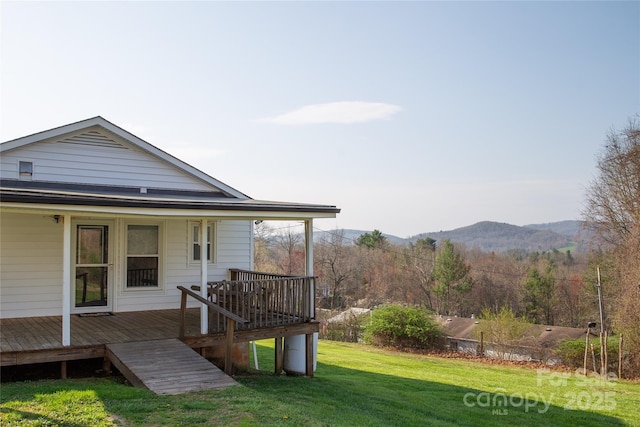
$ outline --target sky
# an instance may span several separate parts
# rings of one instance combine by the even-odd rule
[[[255,199],[335,205],[342,210],[336,219],[315,220],[316,229],[375,229],[404,238],[428,231],[449,230],[487,220],[520,225],[580,219],[586,188],[597,175],[596,159],[610,130],[622,128],[640,109],[640,2],[383,2],[185,2],[123,1],[23,2],[3,0],[0,4],[0,141],[6,141],[99,115]]]

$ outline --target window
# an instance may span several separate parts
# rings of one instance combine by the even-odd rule
[[[159,266],[160,262],[159,247],[159,235],[160,227],[157,225],[128,225],[127,230],[127,276],[126,285],[127,289],[154,288],[159,288]]]
[[[32,179],[33,175],[33,164],[32,162],[24,161],[20,161],[19,164],[19,175],[20,179],[24,179],[28,180]]]
[[[199,263],[201,259],[201,246],[200,224],[196,222],[192,222],[190,225],[191,236],[190,237],[190,261],[193,263]],[[208,263],[213,263],[213,244],[212,246],[214,231],[214,224],[207,224],[207,241],[206,245],[207,259]]]

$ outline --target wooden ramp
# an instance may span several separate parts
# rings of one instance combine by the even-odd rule
[[[110,361],[134,386],[148,389],[157,394],[178,394],[196,391],[222,388],[238,384],[234,379],[225,374],[218,368],[178,339],[162,339],[157,340],[106,344],[106,352]]]

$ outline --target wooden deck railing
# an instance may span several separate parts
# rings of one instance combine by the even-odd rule
[[[236,280],[208,282],[208,301],[248,321],[244,323],[235,325],[238,330],[246,330],[282,326],[311,322],[315,317],[313,300],[314,296],[314,277],[307,277],[285,276],[266,273],[260,273],[243,270],[231,270],[231,277]],[[226,331],[227,324],[224,314],[219,310],[209,310],[209,333],[218,333]],[[191,286],[192,291],[200,292],[200,286]]]
[[[288,277],[301,277],[299,276],[287,275],[270,273],[264,272],[258,272],[249,270],[237,269],[229,269],[230,274],[230,278],[232,281],[243,280],[253,280],[276,279]]]

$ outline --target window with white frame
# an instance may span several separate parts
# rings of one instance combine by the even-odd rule
[[[202,247],[200,227],[200,222],[191,222],[189,227],[190,231],[190,263],[200,263],[202,251]],[[214,224],[210,223],[207,226],[206,258],[208,263],[213,263],[215,258],[214,257]]]
[[[33,177],[33,163],[29,161],[19,161],[19,178],[22,180],[31,180]]]
[[[160,225],[134,224],[127,225],[127,238],[126,259],[127,270],[126,289],[157,289],[161,286],[159,285],[160,255]]]

